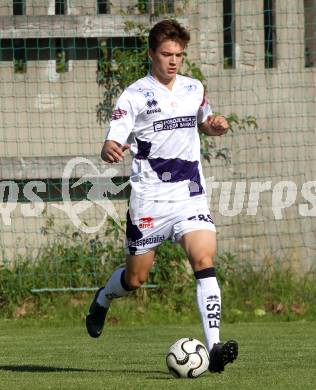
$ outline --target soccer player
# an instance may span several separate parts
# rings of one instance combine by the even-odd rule
[[[127,254],[125,266],[116,270],[104,286],[97,291],[86,318],[86,327],[90,336],[99,337],[102,331],[107,313],[113,299],[125,296],[131,291],[139,288],[147,280],[148,274],[154,262],[155,249],[165,240],[169,238],[181,244],[187,255],[196,279],[196,295],[207,346],[210,353],[209,371],[214,372],[222,372],[226,364],[235,360],[238,354],[238,343],[232,339],[224,343],[220,342],[219,334],[221,311],[221,296],[214,266],[214,258],[216,251],[216,229],[208,207],[204,180],[200,158],[200,142],[198,129],[210,136],[221,136],[227,132],[228,124],[224,117],[213,115],[204,93],[204,88],[200,81],[178,74],[190,36],[188,31],[174,20],[164,20],[154,25],[149,34],[149,48],[148,53],[151,64],[151,72],[128,87],[119,98],[113,112],[109,130],[101,152],[102,159],[109,163],[116,163],[123,160],[125,150],[130,149],[133,157],[130,181],[132,190],[127,214],[126,233],[126,242]]]

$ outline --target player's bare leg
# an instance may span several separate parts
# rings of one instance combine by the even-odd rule
[[[228,363],[232,363],[237,357],[238,353],[238,345],[236,341],[230,340],[223,344],[220,341],[221,298],[220,289],[216,277],[214,265],[214,257],[216,253],[216,233],[208,230],[199,230],[184,234],[181,240],[181,243],[187,254],[195,276],[197,284],[197,302],[200,313],[206,341],[207,347],[210,352],[210,361],[209,370],[212,372],[220,372],[224,370],[224,366]]]
[[[128,294],[129,292],[138,288],[147,280],[149,272],[154,263],[154,251],[149,251],[144,254],[127,256],[125,267],[121,267],[114,271],[112,275],[104,287],[100,288],[97,292],[89,309],[89,313],[86,317],[86,327],[90,336],[95,338],[101,335],[104,325],[106,315],[113,299],[122,297]]]
[[[142,286],[143,283],[148,279],[148,275],[154,263],[154,259],[155,253],[152,249],[144,254],[136,255],[132,256],[132,255],[127,256],[126,260],[125,269],[125,280],[130,289],[134,290]]]

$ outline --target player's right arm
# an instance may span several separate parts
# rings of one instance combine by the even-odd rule
[[[133,130],[135,123],[135,119],[137,115],[137,108],[135,102],[133,104],[133,97],[129,91],[125,90],[119,98],[113,111],[108,132],[101,151],[101,158],[108,163],[116,163],[122,161],[124,157],[124,152],[130,147],[127,143],[127,139]]]
[[[122,145],[115,141],[111,140],[106,140],[102,148],[101,153],[101,157],[105,162],[112,163],[122,161],[124,157],[124,151],[130,148],[128,147],[131,147],[127,144]]]

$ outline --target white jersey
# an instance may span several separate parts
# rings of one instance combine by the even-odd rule
[[[184,200],[196,196],[205,196],[205,184],[200,159],[200,142],[197,125],[205,121],[208,115],[212,113],[211,108],[205,99],[203,84],[199,81],[185,76],[177,75],[171,91],[150,75],[148,75],[129,86],[121,95],[112,114],[107,140],[113,140],[121,144],[130,143],[133,159],[130,180],[133,197],[151,200]]]

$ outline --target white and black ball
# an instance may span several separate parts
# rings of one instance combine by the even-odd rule
[[[199,341],[193,338],[181,338],[171,345],[167,353],[166,358],[166,363],[169,370],[172,375],[178,378],[196,378],[203,374],[208,369],[209,363],[209,355],[207,350],[205,346]]]

